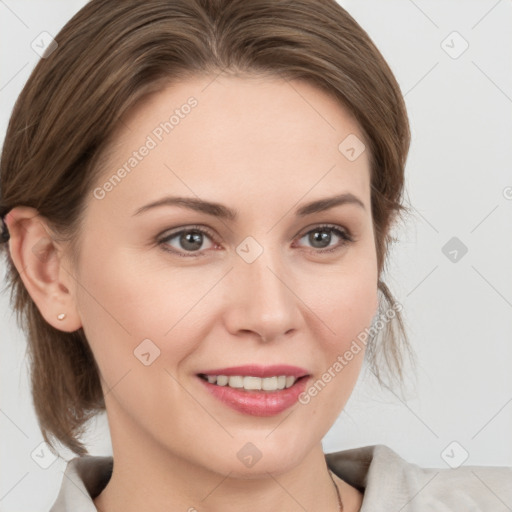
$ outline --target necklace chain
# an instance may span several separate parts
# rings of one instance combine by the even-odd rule
[[[339,509],[338,507],[338,512],[342,512],[343,510],[343,505],[340,494],[339,489],[334,480],[333,475],[331,470],[329,468],[329,475],[332,481],[335,488],[338,502]]]

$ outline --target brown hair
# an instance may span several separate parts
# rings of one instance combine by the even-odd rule
[[[392,237],[389,228],[406,208],[402,203],[405,164],[410,142],[410,132],[404,100],[390,68],[364,29],[334,0],[124,0],[91,0],[56,35],[57,49],[38,62],[17,100],[8,127],[0,162],[0,217],[19,204],[35,208],[61,240],[69,241],[74,262],[79,251],[80,224],[86,199],[101,171],[101,159],[106,153],[120,117],[144,97],[176,79],[205,73],[264,74],[289,79],[304,79],[332,95],[355,117],[364,135],[371,162],[371,202],[379,275],[378,287],[388,308],[394,306],[394,298],[380,277]],[[80,456],[89,453],[80,439],[88,420],[105,408],[98,369],[82,328],[70,333],[57,330],[45,321],[24,285],[9,255],[7,278],[18,323],[27,335],[34,406],[44,440],[52,447],[51,435]],[[387,367],[391,377],[402,381],[403,355],[409,347],[401,313],[397,311],[394,319],[383,327],[381,344],[374,339],[367,345],[368,360],[380,383],[384,383],[382,371]]]

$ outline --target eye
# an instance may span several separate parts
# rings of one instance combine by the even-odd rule
[[[195,257],[203,255],[200,251],[210,248],[212,248],[213,244],[204,246],[205,239],[209,239],[213,242],[213,235],[205,228],[197,226],[193,226],[171,233],[158,241],[164,250],[185,257]],[[175,243],[171,243],[174,239]],[[191,253],[199,253],[197,254],[189,254]],[[174,246],[174,249],[169,248]]]
[[[310,243],[314,249],[320,249],[312,252],[323,254],[324,253],[331,253],[341,249],[349,243],[354,241],[353,237],[345,230],[333,225],[322,225],[310,230],[301,236],[300,240],[305,239]],[[338,243],[330,247],[331,242],[337,238],[341,240]]]
[[[215,235],[206,228],[199,226],[192,226],[169,233],[158,240],[158,244],[165,250],[181,257],[196,257],[205,255],[203,251],[213,248],[216,244],[214,241]],[[345,230],[335,225],[320,225],[300,235],[299,241],[305,239],[312,244],[313,252],[317,254],[331,253],[341,249],[349,243],[354,241],[353,237]],[[331,245],[332,240],[336,241],[336,238],[340,239],[337,244]],[[206,240],[210,240],[210,244],[204,245]]]

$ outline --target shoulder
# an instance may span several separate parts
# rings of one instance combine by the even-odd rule
[[[403,512],[411,512],[421,510],[430,510],[438,512],[458,511],[473,512],[481,511],[506,512],[512,510],[512,467],[463,466],[456,468],[423,468],[407,461],[386,445],[373,445],[332,453],[326,455],[327,464],[342,479],[363,492],[364,496],[361,512],[370,512],[382,510],[382,506],[392,507]]]
[[[113,467],[113,456],[99,456],[85,455],[87,456],[75,457],[68,461],[64,472],[60,489],[57,497],[49,512],[65,512],[79,510],[82,512],[96,512],[93,500],[101,492],[108,482],[111,476]]]

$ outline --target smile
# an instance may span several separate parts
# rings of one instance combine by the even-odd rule
[[[237,389],[243,389],[248,391],[253,390],[274,391],[291,388],[298,379],[293,376],[281,375],[262,378],[260,377],[236,375],[231,376],[221,375],[211,375],[199,374],[200,377],[210,383],[219,386],[225,386]]]

